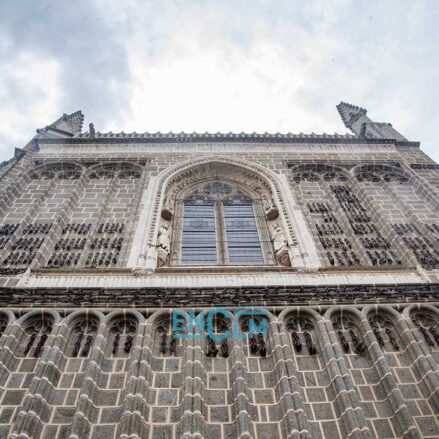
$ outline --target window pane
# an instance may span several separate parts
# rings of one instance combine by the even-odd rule
[[[191,201],[184,204],[184,215],[182,237],[182,245],[181,258],[182,264],[195,265],[208,265],[217,264],[216,232],[215,223],[215,212],[213,202],[209,201]]]
[[[224,217],[226,230],[228,254],[230,264],[260,264],[264,263],[263,257],[254,214],[253,207],[251,202],[243,201],[238,202],[235,200],[234,202],[224,203]]]

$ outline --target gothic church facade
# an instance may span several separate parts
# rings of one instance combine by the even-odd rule
[[[84,133],[82,112],[66,115],[38,131],[33,140],[0,167],[0,333],[0,438],[145,439],[198,438],[287,439],[438,438],[439,430],[439,166],[420,150],[419,142],[409,141],[388,123],[373,122],[365,109],[341,102],[336,108],[351,134],[225,134],[99,133],[91,126]]]

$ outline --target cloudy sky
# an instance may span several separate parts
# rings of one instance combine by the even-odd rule
[[[14,147],[21,147],[34,135],[35,129],[51,123],[61,115],[81,109],[86,117],[86,128],[91,121],[99,131],[273,132],[347,132],[334,107],[341,99],[367,108],[369,116],[376,121],[389,122],[410,140],[420,140],[422,149],[439,161],[439,146],[436,132],[439,128],[439,3],[435,0],[371,0],[365,1],[333,0],[74,0],[0,0],[0,161],[10,157]]]

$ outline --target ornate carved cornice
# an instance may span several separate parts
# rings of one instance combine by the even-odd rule
[[[412,169],[433,170],[438,170],[439,168],[439,164],[433,163],[414,163],[409,165]]]
[[[439,301],[439,284],[401,284],[397,285],[360,285],[356,286],[348,285],[342,285],[331,287],[320,286],[274,287],[212,288],[177,289],[173,288],[104,289],[79,288],[65,289],[38,289],[0,288],[0,306],[37,307],[45,306],[86,307],[149,307],[153,308],[168,307],[223,306],[280,306],[303,305],[359,304],[382,303],[413,303],[422,302],[426,303]]]
[[[217,136],[206,134],[195,137],[185,136],[185,137],[162,135],[159,137],[126,137],[74,138],[44,139],[38,139],[38,144],[61,144],[66,145],[70,144],[74,145],[89,144],[110,144],[159,143],[265,143],[289,143],[293,144],[310,143],[337,144],[382,144],[404,146],[419,146],[419,142],[403,141],[395,141],[395,139],[369,139],[359,138],[349,135],[284,135],[280,136],[272,135],[268,135],[259,137],[250,135]]]

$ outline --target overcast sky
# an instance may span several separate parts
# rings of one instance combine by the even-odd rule
[[[0,0],[0,161],[11,157],[14,147],[21,147],[34,136],[35,130],[56,120],[60,115],[81,109],[86,117],[85,130],[92,121],[97,131],[252,132],[347,132],[334,106],[341,100],[365,107],[373,120],[390,123],[410,140],[419,140],[424,151],[439,161],[439,147],[436,139],[439,126],[439,3],[435,0],[371,0],[365,1],[333,0],[312,1],[278,0],[64,0]]]

